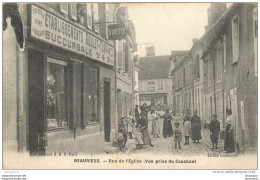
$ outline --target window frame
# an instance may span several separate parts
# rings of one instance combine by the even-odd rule
[[[99,86],[99,71],[98,67],[86,63],[82,63],[82,100],[82,116],[83,114],[82,121],[82,128],[84,128],[88,126],[99,124],[101,123],[100,115],[100,111],[99,107],[100,101],[99,103],[100,98],[99,91],[100,93]],[[85,105],[84,107],[85,102],[84,95],[85,91],[84,87],[85,89],[86,78],[85,80],[86,74],[84,73],[87,73],[86,70],[94,70],[96,75],[96,97],[97,95],[96,104],[97,107],[96,112],[96,117],[97,121],[95,122],[90,123],[90,120],[87,120],[86,123],[84,119],[85,111]],[[88,111],[87,109],[86,111]]]
[[[45,90],[45,104],[46,110],[44,111],[45,115],[46,129],[47,132],[55,131],[66,130],[70,129],[70,120],[69,116],[68,99],[68,81],[67,83],[68,77],[68,63],[58,58],[46,55],[46,66],[44,82]],[[64,80],[64,87],[65,105],[64,103],[65,111],[65,116],[67,124],[67,126],[62,127],[48,128],[47,108],[47,95],[48,91],[47,84],[47,75],[48,69],[47,71],[48,65],[48,63],[52,63],[57,65],[64,66],[64,73],[65,71]]]

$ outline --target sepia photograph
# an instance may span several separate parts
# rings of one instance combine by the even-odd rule
[[[26,3],[4,2],[2,6],[2,164],[3,170],[18,169],[150,169],[224,170],[249,170],[244,174],[254,173],[258,168],[258,2],[242,2],[172,3],[94,2],[36,2]]]

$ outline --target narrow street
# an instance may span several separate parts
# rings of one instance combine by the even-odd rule
[[[187,156],[192,156],[205,155],[205,156],[213,151],[209,148],[211,148],[210,143],[206,135],[208,135],[207,130],[202,130],[202,140],[198,143],[194,143],[190,138],[190,145],[184,145],[184,137],[182,138],[181,147],[183,149],[175,149],[174,142],[174,136],[168,137],[166,139],[162,136],[163,120],[164,119],[160,119],[159,121],[161,133],[160,138],[155,138],[151,135],[152,142],[154,146],[155,147],[151,147],[146,145],[143,149],[138,149],[138,151],[135,147],[135,140],[133,139],[129,139],[126,145],[128,149],[124,152],[130,154],[143,154],[147,155],[147,153],[156,154],[177,154]],[[148,126],[150,133],[151,131],[152,121],[150,120],[149,119]],[[174,125],[174,119],[171,124]],[[180,119],[179,122],[183,122]]]

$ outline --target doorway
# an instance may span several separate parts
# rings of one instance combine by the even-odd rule
[[[110,105],[111,107],[110,102],[110,81],[108,80],[104,80],[104,130],[105,140],[106,142],[110,142],[111,123],[110,112],[111,110]]]
[[[40,52],[35,50],[29,49],[28,54],[28,100],[29,122],[29,149],[30,155],[44,155],[45,153],[45,141],[44,135],[45,137],[44,130],[44,75],[44,54]]]

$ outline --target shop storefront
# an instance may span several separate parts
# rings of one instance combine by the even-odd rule
[[[46,9],[33,5],[28,6],[28,10],[31,14],[28,22],[30,29],[28,29],[28,37],[25,42],[27,48],[25,61],[27,62],[25,72],[26,96],[28,100],[26,103],[27,109],[27,132],[25,136],[27,150],[32,154],[43,154],[51,152],[58,152],[97,153],[103,151],[104,142],[110,142],[114,135],[114,112],[113,106],[114,102],[114,72],[113,68],[114,62],[114,47],[107,41],[92,32],[82,28],[75,23],[67,21],[54,12],[50,12]]]

